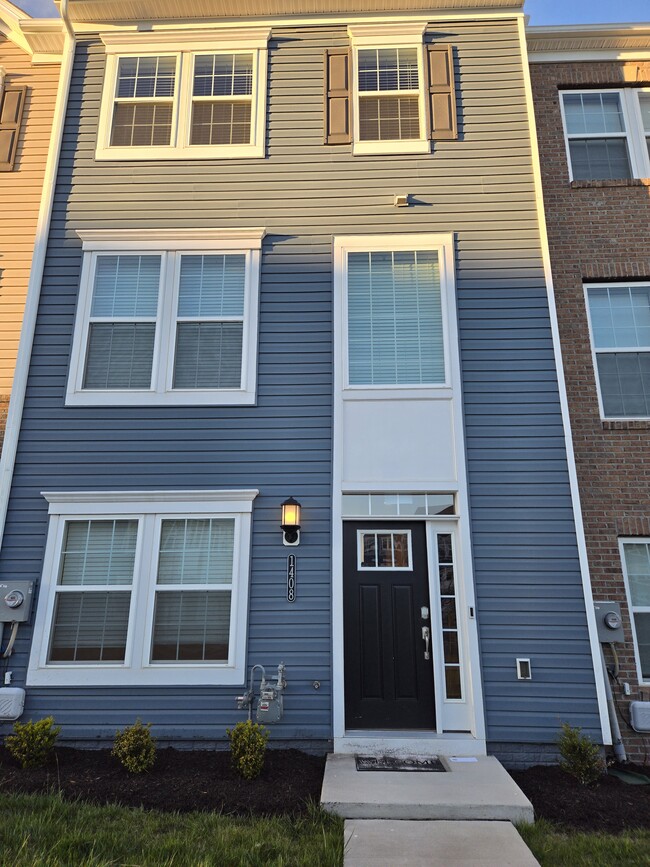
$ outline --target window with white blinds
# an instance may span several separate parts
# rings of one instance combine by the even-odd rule
[[[240,249],[195,252],[169,248],[157,252],[105,251],[89,253],[83,273],[67,399],[68,404],[98,405],[192,404],[253,404],[255,399],[260,236],[250,247],[244,240]]]
[[[364,252],[349,252],[347,260],[348,383],[353,386],[404,386],[444,384],[446,379],[440,269],[437,250],[380,250]]]
[[[104,91],[101,108],[96,158],[124,160],[265,157],[265,110],[269,28],[253,27],[229,36],[227,32],[174,34],[173,40],[158,33],[140,33],[136,39],[126,38],[121,34],[103,34],[107,57]]]
[[[51,523],[30,668],[30,682],[70,684],[188,683],[243,683],[244,671],[252,502],[258,491],[169,492],[167,502],[125,493],[124,502],[114,503],[115,496],[97,494],[94,503],[82,494],[77,504],[65,493],[62,504],[50,503]],[[178,512],[195,503],[193,513]]]

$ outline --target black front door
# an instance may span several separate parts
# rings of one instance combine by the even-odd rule
[[[431,625],[428,583],[425,526],[421,523],[388,523],[365,521],[344,523],[344,617],[346,729],[418,729],[431,730],[435,728],[435,707],[430,633]],[[423,629],[429,630],[429,641],[423,636]]]

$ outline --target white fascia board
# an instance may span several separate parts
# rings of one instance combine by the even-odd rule
[[[266,234],[266,228],[254,228],[228,229],[141,229],[136,232],[131,229],[77,229],[76,233],[82,242],[84,252],[103,251],[119,248],[121,250],[133,249],[142,250],[190,249],[205,245],[218,246],[225,249],[230,245],[235,249],[240,249],[245,245],[252,249],[261,249],[262,241]]]

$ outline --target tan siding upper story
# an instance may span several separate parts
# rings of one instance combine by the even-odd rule
[[[59,63],[33,67],[30,56],[0,33],[0,65],[6,72],[5,85],[26,85],[28,89],[14,171],[0,173],[0,396],[10,392],[14,371],[35,238],[35,234],[60,69]]]

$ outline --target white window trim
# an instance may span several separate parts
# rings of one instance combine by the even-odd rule
[[[399,530],[373,527],[357,530],[357,570],[360,572],[413,572],[412,542],[411,529]],[[399,567],[397,566],[367,566],[363,565],[363,537],[368,534],[397,535],[407,535],[407,543],[408,565]]]
[[[334,253],[335,285],[341,287],[342,297],[342,316],[341,339],[343,383],[342,399],[425,399],[448,399],[452,398],[448,292],[454,289],[453,235],[447,234],[419,234],[405,235],[379,235],[339,236],[334,238]],[[439,261],[445,376],[445,382],[440,384],[388,385],[351,385],[349,381],[348,324],[348,253],[353,252],[374,252],[378,251],[434,251],[438,253]]]
[[[639,93],[650,93],[650,88],[608,88],[604,87],[585,90],[560,90],[560,108],[562,119],[566,154],[570,181],[575,180],[573,170],[569,145],[569,141],[574,138],[580,139],[625,138],[627,142],[632,177],[637,179],[650,178],[650,157],[646,144],[646,134],[644,129],[639,98]],[[568,132],[564,101],[564,94],[587,95],[596,93],[614,93],[620,96],[625,128],[625,132],[617,133],[593,133],[569,134]]]
[[[213,159],[264,158],[266,153],[265,141],[269,27],[247,29],[235,28],[218,31],[190,31],[186,30],[143,33],[102,33],[107,56],[95,159],[100,160]],[[253,57],[253,84],[251,98],[251,140],[249,144],[225,145],[190,145],[194,56],[204,54],[252,53]],[[177,59],[171,141],[170,145],[143,147],[112,147],[110,141],[119,57],[153,56],[175,56]]]
[[[650,606],[633,606],[628,575],[624,549],[626,544],[634,544],[639,543],[646,544],[650,544],[650,538],[646,537],[626,537],[624,538],[619,538],[619,547],[621,563],[625,586],[627,603],[630,614],[630,626],[632,635],[638,682],[639,685],[650,685],[650,679],[644,679],[643,677],[634,616],[636,612],[650,614]]]
[[[616,281],[584,284],[584,295],[592,357],[592,364],[594,375],[601,421],[624,421],[647,420],[650,416],[612,416],[605,413],[601,390],[597,355],[601,353],[621,353],[630,352],[641,353],[646,352],[650,354],[650,346],[646,348],[640,347],[612,347],[596,349],[591,318],[591,312],[589,304],[589,289],[596,289],[611,288],[616,286],[623,287],[634,286],[650,288],[650,282],[633,280],[625,281],[618,280]]]
[[[261,249],[265,229],[243,229],[239,230],[141,230],[136,233],[130,230],[97,230],[79,231],[84,253],[66,396],[66,406],[254,405],[256,401],[257,357]],[[241,388],[228,389],[172,389],[173,358],[175,342],[176,302],[178,295],[178,272],[175,266],[180,254],[189,252],[200,254],[243,253],[246,257],[246,266]],[[83,388],[83,381],[95,268],[98,255],[103,254],[141,254],[158,253],[162,255],[159,301],[152,373],[152,387],[148,389],[113,389],[91,390]]]
[[[247,636],[252,508],[258,490],[229,490],[221,491],[127,492],[42,492],[49,503],[50,522],[27,676],[27,686],[122,686],[241,685],[245,681],[246,640]],[[233,517],[235,524],[229,655],[228,663],[149,663],[148,656],[153,626],[153,611],[160,525],[164,518],[207,517]],[[139,522],[125,661],[121,663],[54,664],[47,662],[47,657],[57,586],[59,560],[66,520],[99,518],[111,520],[135,519]]]
[[[427,24],[420,22],[412,24],[392,25],[366,25],[348,26],[348,32],[352,49],[351,89],[352,93],[353,136],[352,153],[356,155],[391,154],[411,154],[430,153],[431,143],[427,135],[427,83],[425,57],[425,48],[423,39]],[[420,138],[416,139],[398,140],[360,141],[359,118],[358,53],[360,49],[399,48],[402,47],[417,48],[418,54]]]

